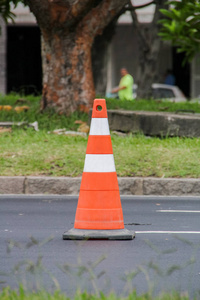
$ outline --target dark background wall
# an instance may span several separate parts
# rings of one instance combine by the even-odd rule
[[[22,92],[26,94],[36,94],[41,93],[42,87],[42,75],[41,52],[41,46],[40,31],[37,26],[7,26],[7,92],[15,91],[18,92]]]
[[[183,64],[184,58],[185,57],[184,53],[177,53],[177,49],[176,48],[172,48],[173,62],[173,69],[176,80],[176,82],[175,84],[182,90],[186,97],[190,97],[190,65],[189,63]]]

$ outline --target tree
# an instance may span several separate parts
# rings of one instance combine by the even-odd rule
[[[139,54],[138,71],[137,78],[139,78],[137,92],[138,98],[149,98],[151,95],[151,86],[153,82],[157,82],[159,78],[158,58],[160,51],[162,43],[161,39],[158,34],[160,30],[161,26],[158,22],[163,16],[159,9],[166,7],[165,2],[167,0],[155,0],[151,1],[146,1],[146,3],[139,5],[133,5],[130,0],[127,6],[126,4],[120,12],[120,15],[126,12],[126,11],[130,11],[132,17],[134,30],[136,31],[138,39]],[[105,93],[106,69],[107,64],[103,63],[103,59],[106,62],[105,55],[101,55],[101,62],[98,66],[98,72],[102,76],[95,76],[96,82],[96,87],[100,94]],[[137,12],[138,10],[151,5],[155,5],[155,11],[153,19],[151,23],[143,24],[138,21]],[[103,53],[106,53],[106,48],[108,40],[106,31],[98,38],[101,42],[101,49],[104,49]],[[116,19],[120,16],[118,15],[112,23],[114,23],[112,27],[109,25],[110,29],[109,34],[109,42],[113,34],[115,29]],[[95,52],[95,56],[94,67],[97,62],[97,56]]]
[[[110,22],[108,26],[106,26],[101,35],[96,36],[92,48],[92,64],[94,83],[95,87],[95,91],[97,95],[105,95],[107,86],[107,72],[109,56],[109,47],[111,43],[113,37],[115,33],[116,24],[118,19],[119,15],[115,15],[117,16]]]
[[[138,93],[139,98],[148,98],[151,84],[157,80],[157,70],[156,66],[161,43],[158,33],[160,26],[157,22],[161,17],[160,8],[164,7],[164,0],[155,0],[139,6],[133,6],[129,0],[48,0],[24,0],[29,6],[31,10],[35,15],[42,34],[43,83],[43,93],[41,103],[41,109],[49,108],[53,107],[58,113],[70,113],[77,109],[87,110],[90,106],[95,96],[92,70],[91,55],[91,50],[94,39],[103,32],[107,36],[106,40],[101,37],[99,44],[102,48],[106,47],[97,61],[101,63],[96,66],[103,65],[106,60],[106,48],[112,37],[114,26],[119,15],[125,11],[130,10],[132,15],[134,28],[137,30],[140,51],[139,68],[140,79]],[[155,4],[156,8],[154,18],[151,24],[145,25],[138,22],[135,10],[151,4]],[[104,87],[106,82],[105,69],[99,71]],[[0,0],[6,3],[14,2],[15,5],[21,0]],[[95,48],[95,56],[97,57],[98,52]],[[9,12],[8,4],[5,11]],[[0,3],[0,13],[1,11],[1,1]],[[111,30],[107,30],[110,26]]]
[[[103,30],[111,21],[127,2],[127,0],[83,0],[79,1],[73,0],[27,0],[27,3],[36,18],[42,34],[42,49],[43,71],[43,91],[41,108],[51,107],[55,108],[57,112],[68,114],[78,109],[88,110],[91,105],[95,95],[92,72],[91,57],[91,49],[95,36],[102,33]]]
[[[92,73],[91,54],[91,48],[95,37],[102,33],[103,29],[110,23],[128,1],[129,0],[33,0],[26,0],[20,2],[25,2],[35,16],[41,31],[42,39],[42,53],[43,75],[43,88],[41,104],[41,109],[50,108],[54,108],[57,112],[62,113],[69,114],[77,109],[88,110],[95,96],[94,86]],[[18,4],[19,0],[9,1],[11,0],[0,0],[0,11],[5,19],[12,16],[10,13],[10,3]]]
[[[138,38],[139,55],[138,74],[138,78],[140,78],[138,84],[138,90],[137,94],[138,98],[149,98],[151,95],[151,86],[153,82],[157,82],[159,78],[158,77],[158,58],[162,42],[158,35],[161,26],[158,21],[161,20],[162,16],[161,9],[164,9],[166,0],[155,0],[139,6],[134,6],[130,3],[126,10],[130,10],[133,22],[133,25],[136,30]],[[139,23],[137,16],[136,11],[146,6],[152,5],[153,3],[155,6],[155,11],[152,22],[143,24]]]
[[[185,52],[185,61],[191,61],[196,53],[200,52],[200,4],[199,0],[182,0],[181,2],[177,1],[171,1],[169,2],[171,6],[169,10],[163,9],[162,8],[161,13],[166,17],[159,22],[162,24],[162,28],[160,34],[163,40],[170,40],[174,46],[176,46],[179,52]]]

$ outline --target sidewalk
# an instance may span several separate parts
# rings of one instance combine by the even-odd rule
[[[147,178],[133,177],[118,177],[118,180],[120,192],[121,195],[146,195],[181,196],[200,196],[200,179],[187,179],[165,178],[155,178],[151,177]],[[14,177],[0,176],[0,194],[49,194],[72,195],[78,195],[81,181],[81,177],[77,177],[73,178],[69,177],[34,177],[30,176],[26,177],[24,176]]]

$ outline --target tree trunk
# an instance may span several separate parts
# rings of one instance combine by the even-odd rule
[[[139,50],[140,48],[139,55],[139,65],[138,74],[137,78],[139,78],[138,85],[137,97],[140,98],[147,99],[151,97],[151,86],[154,82],[158,82],[158,58],[160,51],[161,43],[162,43],[160,38],[157,34],[157,29],[153,27],[155,26],[150,25],[149,27],[145,24],[144,28],[140,28],[141,32],[138,38]],[[144,37],[145,39],[145,46],[144,43]],[[140,36],[142,35],[143,37]]]
[[[108,53],[110,44],[113,37],[115,33],[115,29],[117,21],[119,16],[117,16],[105,29],[102,34],[103,35],[98,35],[95,39],[92,48],[92,65],[94,82],[96,95],[100,96],[105,97],[107,84],[107,75],[108,63],[109,55]]]
[[[43,63],[43,87],[42,109],[49,107],[55,108],[56,111],[60,113],[70,113],[78,109],[87,111],[95,97],[95,93],[91,68],[91,46],[88,41],[89,39],[87,36],[83,37],[74,32],[66,35],[58,33],[54,35],[53,39],[46,38],[43,33],[42,51]]]
[[[139,78],[138,85],[137,97],[140,99],[148,99],[151,95],[151,89],[152,83],[159,81],[158,72],[158,59],[161,46],[162,42],[160,37],[158,35],[160,29],[160,25],[158,24],[158,20],[160,20],[162,16],[159,10],[165,6],[165,0],[162,0],[157,3],[153,20],[150,24],[140,24],[137,19],[136,11],[131,11],[132,18],[133,20],[133,24],[137,32],[139,49],[139,63],[138,74],[137,78]]]
[[[26,0],[31,10],[35,15],[42,34],[42,49],[43,71],[43,93],[41,103],[41,109],[49,108],[53,108],[60,113],[69,114],[78,109],[88,111],[95,97],[95,92],[92,72],[91,53],[92,46],[95,36],[102,33],[103,30],[121,10],[128,0],[42,0]]]

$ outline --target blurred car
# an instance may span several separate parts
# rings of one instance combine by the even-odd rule
[[[155,99],[156,100],[163,100],[173,102],[186,102],[187,100],[185,96],[178,86],[175,86],[157,83],[153,83],[152,85],[152,89],[151,94],[152,92],[151,98]],[[137,88],[138,88],[137,84],[134,84],[133,87],[133,98],[136,99],[137,97]],[[119,98],[118,95],[118,93],[107,93],[106,96],[108,98]]]
[[[173,102],[186,102],[187,100],[185,96],[178,86],[167,85],[165,84],[156,83],[152,84],[152,98],[155,99],[165,100]]]

